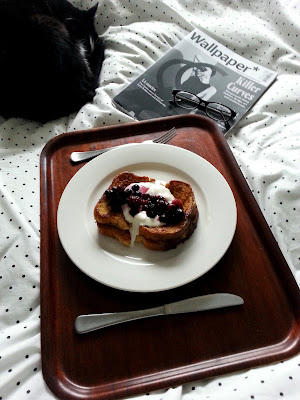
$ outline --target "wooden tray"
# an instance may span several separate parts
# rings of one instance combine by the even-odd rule
[[[69,133],[54,138],[44,148],[41,157],[41,320],[42,366],[45,381],[56,396],[66,399],[118,399],[201,379],[261,365],[288,358],[300,351],[299,331],[300,299],[298,287],[282,254],[222,134],[210,120],[197,116],[178,116]],[[200,155],[214,165],[225,177],[234,192],[238,211],[238,221],[235,236],[226,254],[212,270],[194,282],[176,289],[157,293],[132,293],[115,290],[94,281],[81,272],[69,259],[62,248],[57,234],[56,215],[60,197],[69,180],[84,164],[74,165],[68,159],[73,150],[86,150],[152,139],[174,126],[179,134],[170,144],[182,147]],[[79,314],[131,310],[150,307],[193,296],[215,292],[230,292],[242,296],[246,302],[243,306],[200,313],[146,319],[108,328],[83,335],[75,334],[74,321]]]

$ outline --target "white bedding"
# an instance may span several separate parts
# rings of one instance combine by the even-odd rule
[[[0,118],[0,188],[1,192],[0,217],[0,400],[15,399],[53,399],[42,378],[40,358],[39,257],[39,158],[42,148],[51,138],[65,132],[133,121],[112,106],[110,99],[195,27],[199,27],[231,49],[278,72],[278,79],[251,110],[227,136],[228,142],[259,205],[299,285],[300,281],[300,141],[300,3],[296,0],[245,1],[239,0],[105,0],[100,0],[96,21],[97,30],[105,42],[106,52],[98,90],[93,104],[87,104],[77,113],[43,125],[29,120]],[[295,400],[300,398],[300,355],[286,361],[173,388],[137,397],[138,399],[159,400],[246,399],[267,400],[282,399]],[[75,0],[74,4],[88,9],[96,0]]]

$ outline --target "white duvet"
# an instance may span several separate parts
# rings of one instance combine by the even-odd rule
[[[194,28],[198,27],[237,53],[278,72],[278,79],[249,112],[227,136],[228,142],[298,284],[300,283],[300,95],[300,2],[295,0],[246,1],[240,0],[108,0],[100,1],[96,21],[98,31],[105,43],[105,57],[99,85],[93,104],[87,104],[77,113],[43,125],[23,119],[0,119],[0,258],[0,399],[53,399],[42,378],[40,358],[39,279],[39,156],[45,144],[52,138],[66,132],[129,122],[133,120],[114,108],[110,102],[115,95]],[[282,399],[295,400],[300,398],[300,355],[284,362],[171,388],[137,397],[152,400],[252,399],[267,400]],[[74,4],[87,9],[96,2],[95,0],[76,0]]]

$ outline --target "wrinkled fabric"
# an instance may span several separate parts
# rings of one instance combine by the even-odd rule
[[[100,1],[95,26],[105,45],[105,58],[96,95],[92,104],[87,104],[76,113],[42,125],[36,122],[17,118],[5,119],[0,117],[0,261],[0,400],[55,399],[43,381],[41,369],[39,282],[40,278],[39,159],[42,149],[51,138],[66,132],[131,122],[131,118],[116,109],[111,102],[113,97],[195,27],[199,28],[237,53],[278,72],[277,80],[227,136],[228,142],[248,184],[262,211],[299,286],[300,283],[300,128],[300,62],[299,56],[300,6],[298,1],[271,0],[267,2],[259,0],[246,1],[230,0],[185,0],[108,0]],[[263,400],[285,399],[296,400],[300,395],[300,355],[286,361],[154,392],[135,397],[140,400],[258,399]],[[77,0],[72,3],[86,10],[95,4],[96,0]]]

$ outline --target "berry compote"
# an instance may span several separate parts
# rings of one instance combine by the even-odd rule
[[[128,204],[130,211],[130,215],[133,216],[144,210],[149,218],[154,218],[158,216],[160,222],[169,225],[174,225],[183,220],[185,216],[184,213],[182,203],[179,199],[175,199],[170,202],[166,200],[163,196],[148,194],[144,187],[137,184],[133,184],[126,188],[119,186],[113,187],[105,191],[105,194],[113,211],[118,212],[122,212],[122,205]]]

